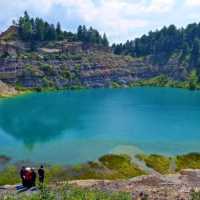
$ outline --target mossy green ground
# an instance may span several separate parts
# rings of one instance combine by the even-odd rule
[[[176,159],[176,171],[179,171],[183,169],[200,169],[200,153],[189,153],[191,154],[181,155],[177,156]]]
[[[174,159],[175,163],[174,162],[175,171],[177,172],[181,171],[183,169],[200,169],[200,154],[198,153],[189,153],[191,154],[179,155],[175,157],[174,158],[165,156],[152,154],[150,155],[138,155],[137,157],[145,162],[147,166],[162,174],[167,174],[172,173],[170,166]]]
[[[137,156],[139,159],[144,161],[148,167],[149,167],[162,174],[169,174],[170,172],[170,166],[171,158],[160,155],[150,154],[152,155],[139,155]]]

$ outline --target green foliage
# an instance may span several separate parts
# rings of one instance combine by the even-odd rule
[[[191,191],[193,192],[191,192],[191,196],[190,200],[200,200],[200,192]]]
[[[56,199],[73,200],[131,200],[131,196],[129,193],[117,192],[101,192],[103,191],[84,189],[67,185],[61,187],[55,188],[51,188],[44,185],[40,187],[40,193],[27,196],[23,194],[15,196],[9,196],[5,199],[12,200],[16,200],[20,198],[22,200],[52,200]]]
[[[116,82],[112,82],[112,88],[120,88],[122,86],[120,84]]]
[[[192,89],[196,89],[199,82],[199,78],[196,70],[192,70],[189,75],[187,80],[188,82],[188,88],[194,90]]]
[[[50,88],[48,89],[55,87],[54,82],[53,81],[48,79],[47,77],[43,77],[42,81],[43,79],[43,87],[46,88]],[[41,89],[42,91],[42,88]]]
[[[77,36],[78,40],[79,40],[85,43],[97,44],[100,45],[107,47],[109,46],[109,44],[106,34],[104,33],[103,37],[101,36],[99,32],[91,27],[88,29],[87,30],[86,26],[79,26],[77,32]]]
[[[30,18],[27,12],[25,12],[23,17],[20,17],[18,24],[19,28],[19,35],[22,40],[27,42],[31,42],[31,46],[34,47],[34,43],[38,41],[50,41],[64,39],[64,35],[66,35],[61,29],[59,22],[56,29],[53,24],[50,24],[46,22],[39,18],[33,19],[35,18]]]
[[[164,87],[182,88],[191,89],[200,89],[200,82],[199,84],[197,73],[194,71],[191,72],[193,73],[190,73],[187,80],[185,81],[178,81],[172,80],[167,77],[163,75],[158,76],[153,78],[142,80],[134,82],[129,85],[131,87],[149,86]]]
[[[135,82],[130,85],[133,86],[150,86],[165,87],[170,86],[172,87],[176,85],[176,82],[171,80],[167,77],[165,75],[161,75],[153,78],[148,79]]]
[[[170,158],[164,156],[152,154],[150,155],[139,155],[137,156],[139,159],[144,161],[148,167],[149,167],[162,174],[166,174],[170,173],[170,160],[171,162]]]
[[[57,73],[55,68],[51,65],[47,63],[40,63],[39,69],[43,71],[44,71],[47,76],[55,76]]]
[[[199,67],[200,65],[200,28],[200,24],[193,23],[184,28],[177,29],[173,24],[168,27],[164,27],[160,30],[153,31],[155,32],[150,31],[148,35],[144,35],[141,37],[131,41],[128,40],[125,44],[119,43],[121,44],[114,44],[112,47],[114,53],[118,54],[129,55],[138,57],[151,56],[156,63],[166,63],[174,54],[179,55],[181,63],[189,57],[188,64],[192,67]]]
[[[191,154],[181,155],[177,156],[176,159],[176,170],[179,171],[183,169],[200,169],[200,154],[198,153],[189,153]]]
[[[87,179],[108,179],[112,180],[119,179],[130,178],[141,175],[146,174],[134,164],[128,156],[124,155],[107,155],[100,158],[98,162],[90,162],[83,164],[72,166],[65,167],[63,166],[53,166],[45,167],[46,174],[45,183],[51,183],[61,181]],[[0,172],[0,185],[12,184],[20,182],[19,173],[16,167],[11,166]]]
[[[71,79],[72,77],[71,72],[69,70],[65,69],[64,69],[62,73],[63,77],[66,79]]]
[[[112,155],[106,155],[99,158],[99,160],[103,165],[109,169],[114,170],[115,170],[120,174],[125,177],[131,177],[138,176],[143,174],[145,173],[134,164],[132,162],[130,157],[126,155],[114,155],[110,154]]]
[[[8,167],[4,170],[1,172],[0,173],[0,185],[12,184],[16,184],[16,183],[20,182],[20,178],[19,177],[18,172],[15,166],[10,166]]]
[[[105,47],[109,47],[109,43],[106,34],[105,33],[102,37],[99,32],[91,27],[88,29],[84,26],[79,26],[76,34],[69,32],[63,31],[59,22],[57,23],[56,27],[52,24],[50,24],[42,19],[38,18],[30,18],[30,17],[26,11],[25,10],[24,16],[20,18],[18,22],[19,30],[18,32],[21,39],[26,42],[30,42],[31,46],[31,50],[35,50],[37,42],[48,41],[62,40],[66,39],[69,41],[82,41],[83,43],[87,43],[100,45]]]

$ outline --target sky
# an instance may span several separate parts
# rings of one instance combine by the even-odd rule
[[[0,32],[5,30],[12,22],[13,19],[17,20],[26,9],[31,17],[41,17],[51,23],[55,24],[59,21],[64,30],[75,32],[79,24],[84,24],[89,27],[91,26],[97,29],[102,33],[106,33],[110,42],[113,43],[125,42],[127,40],[131,40],[144,34],[146,34],[151,30],[155,30],[174,23],[178,27],[186,26],[188,23],[200,22],[200,0],[0,0]]]

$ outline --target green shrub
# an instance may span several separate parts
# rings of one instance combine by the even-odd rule
[[[190,200],[200,200],[200,192],[196,192],[192,191],[191,193],[191,197]]]
[[[110,180],[130,178],[141,175],[146,174],[140,169],[132,162],[130,157],[125,155],[105,155],[100,158],[98,162],[90,162],[83,164],[72,166],[65,167],[63,166],[47,166],[45,169],[46,173],[45,182],[50,183],[62,181],[85,179],[110,179]],[[12,166],[0,172],[0,185],[11,184],[19,183],[20,181],[19,173],[16,167]]]
[[[63,78],[64,77],[66,79],[71,79],[72,76],[69,70],[65,69],[62,71]]]
[[[200,153],[189,153],[191,154],[181,155],[177,156],[176,159],[176,170],[179,171],[183,169],[200,169]]]
[[[171,159],[168,157],[163,156],[159,155],[152,154],[150,155],[139,155],[137,156],[139,159],[144,161],[148,167],[149,167],[162,174],[165,174],[170,173],[170,165]]]
[[[123,176],[127,178],[133,177],[137,176],[142,175],[145,173],[134,164],[132,162],[130,157],[126,155],[113,155],[111,154],[109,155],[102,156],[99,160],[104,166],[111,170],[115,170],[116,171]]]
[[[0,185],[13,184],[19,183],[20,181],[19,173],[16,167],[14,166],[10,166],[8,167],[4,170],[1,172],[0,173]]]
[[[120,88],[121,87],[119,83],[115,82],[112,82],[112,88]]]

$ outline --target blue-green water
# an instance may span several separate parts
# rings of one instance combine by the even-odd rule
[[[200,152],[200,92],[179,89],[159,88],[136,88],[132,89],[118,89],[114,90],[108,89],[57,92],[33,94],[0,101],[0,154],[4,154],[12,157],[14,161],[25,160],[63,164],[73,164],[95,159],[104,154],[112,152],[119,152],[132,151],[132,153],[142,152],[147,153],[154,153],[170,155],[179,154],[190,152]]]

